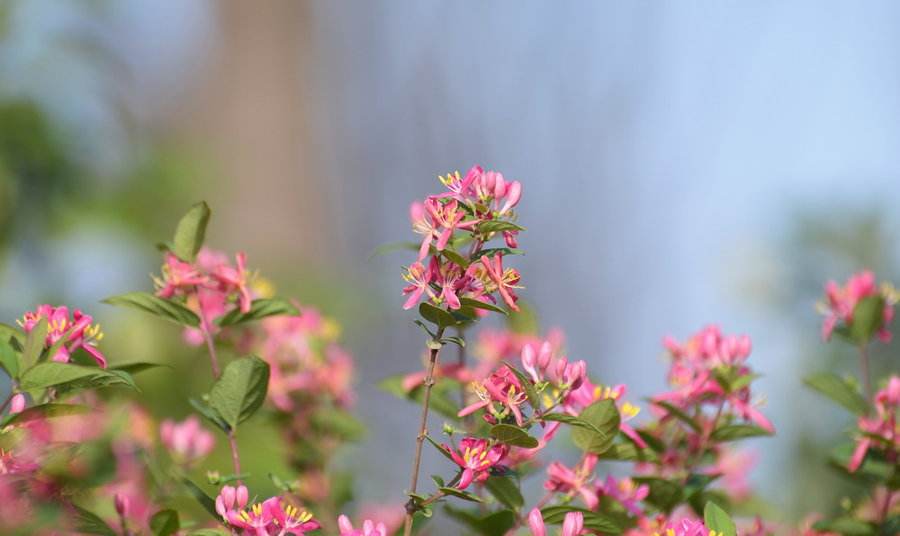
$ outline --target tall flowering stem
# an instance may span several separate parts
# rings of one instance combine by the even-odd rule
[[[448,342],[465,345],[461,337],[443,337],[447,327],[456,327],[461,333],[465,327],[491,311],[505,313],[504,307],[518,312],[516,291],[520,278],[518,271],[503,265],[504,255],[518,254],[518,233],[523,229],[515,223],[516,215],[513,209],[521,199],[522,187],[518,181],[508,181],[499,173],[473,166],[463,177],[458,171],[439,178],[447,190],[410,205],[410,219],[414,231],[422,236],[416,260],[404,269],[403,277],[407,283],[402,292],[407,297],[402,308],[411,309],[418,305],[422,320],[416,321],[429,335],[421,418],[416,441],[406,512],[404,534],[411,535],[414,514],[425,506],[416,496],[423,443],[427,437],[429,407],[440,350]],[[495,238],[503,238],[503,247],[484,247]],[[457,369],[465,369],[465,354],[461,352]]]
[[[428,368],[424,383],[424,393],[420,423],[416,441],[416,448],[412,468],[409,493],[417,493],[418,476],[420,468],[422,448],[427,434],[427,423],[431,393],[434,383],[434,371],[439,358],[440,346],[430,347]],[[406,515],[404,527],[404,536],[410,536],[412,529],[413,516],[419,507],[411,497],[406,506]],[[439,340],[443,333],[443,328],[438,328],[436,339]]]

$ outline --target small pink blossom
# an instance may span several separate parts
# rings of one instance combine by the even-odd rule
[[[576,511],[566,513],[563,522],[561,536],[577,536],[588,533],[584,531],[584,522],[583,513]],[[528,515],[528,523],[532,536],[547,536],[545,524],[541,513],[538,508],[533,508]]]
[[[349,519],[346,515],[341,515],[338,519],[338,524],[340,532],[340,536],[388,536],[388,532],[386,526],[382,521],[377,523],[367,518],[360,529],[355,529]]]
[[[482,482],[490,476],[490,470],[504,458],[508,451],[508,446],[501,444],[492,445],[488,440],[471,437],[466,437],[460,441],[459,449],[453,449],[447,445],[443,446],[450,454],[454,462],[458,464],[463,470],[458,489],[465,489],[473,482]]]
[[[576,467],[570,468],[557,461],[551,463],[548,467],[548,478],[543,486],[549,491],[564,493],[572,495],[579,494],[589,509],[595,509],[599,503],[599,499],[596,488],[590,485],[594,477],[594,469],[598,461],[598,456],[588,453]]]
[[[190,465],[207,456],[213,449],[215,442],[213,434],[201,426],[199,420],[194,414],[180,423],[168,419],[162,422],[160,429],[160,435],[163,443],[175,459],[181,463]]]
[[[9,410],[9,414],[16,414],[21,413],[25,409],[26,405],[26,400],[25,396],[21,393],[17,393],[11,398],[10,403]]]

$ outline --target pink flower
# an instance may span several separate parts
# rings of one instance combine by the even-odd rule
[[[458,487],[460,489],[466,489],[473,481],[482,482],[490,476],[490,470],[502,460],[508,451],[508,447],[502,444],[491,445],[488,440],[471,437],[466,437],[460,441],[458,450],[451,449],[447,444],[443,447],[449,452],[454,462],[464,469]]]
[[[403,290],[403,294],[409,295],[402,309],[410,309],[418,303],[424,293],[433,299],[435,295],[430,286],[434,278],[434,272],[430,269],[426,269],[422,263],[417,261],[407,268],[407,273],[403,275],[404,279],[409,283]]]
[[[215,442],[213,434],[201,426],[199,420],[194,414],[180,423],[170,420],[163,421],[160,427],[160,435],[163,443],[175,459],[184,464],[191,464],[205,457],[212,451]]]
[[[45,304],[39,306],[35,312],[27,312],[18,322],[23,328],[26,333],[30,333],[43,317],[48,321],[48,330],[44,346],[48,349],[58,344],[58,348],[50,358],[53,361],[65,363],[69,362],[72,353],[79,349],[85,350],[97,363],[102,368],[106,368],[107,364],[105,357],[95,346],[103,337],[99,324],[92,325],[93,320],[91,316],[87,315],[76,309],[70,318],[69,312],[66,306],[55,307]]]
[[[154,279],[158,289],[156,294],[160,297],[168,299],[178,295],[182,295],[193,291],[196,287],[208,284],[208,279],[195,265],[181,260],[173,253],[167,252],[164,257],[164,263],[162,267],[162,279]]]
[[[564,518],[563,523],[561,536],[578,536],[582,534],[587,534],[583,529],[584,521],[582,512],[568,512]],[[545,524],[540,511],[538,508],[533,508],[528,515],[528,524],[533,536],[546,536],[546,531]]]
[[[520,406],[527,401],[527,394],[518,378],[507,366],[502,366],[484,380],[471,383],[480,401],[466,407],[459,411],[458,416],[463,417],[483,408],[489,408],[492,415],[501,419],[512,413],[518,425],[522,425],[524,421]],[[498,403],[506,409],[499,410],[493,407],[494,402]]]
[[[12,397],[10,401],[9,412],[10,415],[21,413],[25,409],[26,405],[26,401],[25,396],[21,393],[17,393]]]
[[[822,328],[822,336],[825,341],[829,340],[835,328],[841,326],[849,328],[852,324],[856,307],[862,299],[872,296],[878,296],[880,292],[876,285],[875,276],[871,271],[866,270],[852,275],[842,287],[832,280],[826,283],[825,289],[827,302],[824,306],[826,316]],[[890,342],[891,334],[887,327],[892,320],[894,315],[893,300],[888,296],[884,296],[887,298],[882,313],[882,325],[877,334],[878,338],[883,342]]]
[[[512,268],[508,268],[504,269],[502,265],[502,254],[497,254],[492,260],[486,256],[481,256],[481,261],[488,279],[492,286],[486,289],[490,292],[497,291],[510,309],[518,312],[520,309],[515,302],[519,299],[514,291],[520,279],[518,271]]]
[[[236,487],[225,485],[221,490],[215,501],[216,510],[223,519],[227,520],[227,516],[228,512],[236,510],[241,510],[246,507],[248,500],[248,491],[246,486],[240,485]]]
[[[320,528],[319,522],[315,520],[310,512],[301,510],[294,506],[283,502],[277,497],[273,497],[263,502],[263,508],[267,510],[269,516],[273,521],[278,530],[277,535],[290,534],[303,535],[307,531],[311,531]]]
[[[250,311],[252,303],[252,297],[249,287],[249,275],[246,269],[246,255],[242,252],[236,253],[236,266],[232,266],[226,263],[219,264],[212,272],[212,277],[220,283],[223,291],[229,294],[237,292],[239,308],[242,313]]]
[[[425,201],[424,206],[439,234],[435,247],[437,251],[443,251],[451,238],[455,230],[460,229],[471,229],[476,225],[477,220],[462,221],[467,214],[464,210],[460,208],[457,200],[452,200],[445,203],[436,198],[431,197]]]
[[[570,468],[557,461],[552,462],[548,467],[548,479],[544,485],[546,490],[572,495],[579,494],[589,509],[595,509],[599,503],[597,491],[590,484],[594,477],[594,469],[598,461],[598,456],[587,453],[577,467]]]
[[[723,449],[720,453],[717,461],[714,466],[709,469],[708,473],[714,475],[721,475],[719,481],[726,492],[735,500],[742,500],[747,498],[751,495],[752,491],[748,478],[748,473],[756,463],[757,456],[751,451],[737,451],[729,449]]]
[[[605,482],[599,486],[599,490],[602,494],[607,496],[618,502],[632,514],[637,516],[642,514],[642,510],[637,504],[649,495],[649,488],[646,484],[641,485],[637,485],[629,478],[625,478],[617,480],[613,476],[608,476]]]
[[[380,522],[376,523],[368,519],[365,520],[361,529],[355,529],[347,516],[341,515],[338,520],[338,524],[340,532],[340,536],[388,536],[388,532],[384,523]]]
[[[857,445],[848,464],[848,471],[853,472],[857,471],[864,461],[869,450],[873,448],[883,449],[893,457],[900,451],[900,424],[897,420],[897,411],[900,406],[900,376],[893,375],[889,379],[886,387],[876,393],[875,398],[875,415],[859,417],[857,425],[861,433],[857,441]]]

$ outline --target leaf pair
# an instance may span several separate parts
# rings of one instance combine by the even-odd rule
[[[235,430],[239,424],[250,418],[264,402],[266,397],[270,372],[268,363],[256,356],[248,356],[231,362],[225,368],[222,375],[214,384],[207,398],[207,406],[193,400],[191,404],[208,419],[226,432]]]

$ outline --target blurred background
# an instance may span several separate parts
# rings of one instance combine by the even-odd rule
[[[148,274],[160,270],[154,243],[169,237],[177,219],[195,200],[206,199],[215,210],[207,243],[224,250],[247,250],[251,264],[289,294],[338,318],[359,367],[359,415],[372,426],[364,442],[340,461],[359,474],[357,500],[402,501],[418,410],[376,389],[378,379],[418,368],[422,334],[400,308],[400,267],[411,258],[404,252],[369,259],[378,244],[412,238],[406,214],[409,202],[436,190],[436,175],[480,163],[526,185],[521,208],[523,297],[537,309],[542,326],[564,328],[570,357],[587,360],[599,380],[629,385],[636,399],[663,387],[662,335],[684,338],[709,322],[754,338],[754,361],[779,436],[756,443],[760,462],[754,478],[775,517],[795,520],[803,510],[827,510],[852,489],[826,467],[816,444],[836,436],[850,420],[802,388],[802,377],[813,370],[855,370],[853,349],[821,343],[814,304],[825,281],[866,267],[900,283],[896,208],[900,199],[900,68],[896,61],[900,5],[891,2],[615,3],[247,1],[3,1],[0,10],[0,320],[9,323],[40,302],[66,303],[91,311],[106,327],[105,351],[112,360],[169,360],[186,374],[147,373],[145,393],[157,414],[190,412],[177,396],[153,397],[160,385],[187,395],[207,388],[206,362],[180,344],[177,330],[97,303],[109,294],[152,287]],[[876,351],[875,368],[898,370],[896,350]],[[425,464],[437,467],[443,462],[430,452]],[[242,448],[267,448],[250,437]]]

